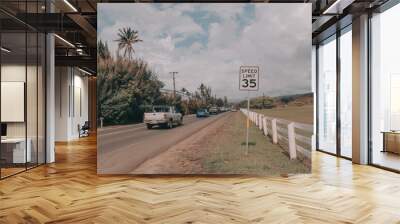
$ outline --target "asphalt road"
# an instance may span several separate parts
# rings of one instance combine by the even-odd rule
[[[125,174],[129,173],[145,161],[163,152],[169,148],[205,127],[209,124],[229,114],[231,112],[227,112],[217,115],[211,116],[207,118],[197,118],[194,116],[184,116],[184,125],[171,129],[155,128],[148,130],[144,124],[117,126],[104,128],[98,131],[97,140],[98,148],[97,167],[99,174]]]

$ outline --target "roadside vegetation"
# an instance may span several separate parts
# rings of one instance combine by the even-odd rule
[[[249,148],[247,155],[246,152],[245,140],[246,132],[245,126],[246,118],[238,111],[232,116],[231,121],[226,123],[217,130],[208,140],[204,142],[202,147],[208,149],[208,154],[202,160],[202,173],[235,174],[275,175],[285,174],[304,173],[310,172],[310,169],[304,165],[300,160],[290,160],[283,150],[277,145],[272,144],[255,125],[251,125],[249,142],[253,143]]]
[[[191,92],[184,87],[176,91],[176,97],[174,97],[173,91],[164,89],[165,84],[158,79],[158,75],[143,58],[135,58],[135,46],[146,40],[140,39],[138,31],[128,27],[120,29],[117,35],[118,48],[114,55],[110,51],[107,41],[99,40],[97,48],[98,53],[97,98],[98,98],[97,109],[99,118],[103,118],[103,125],[110,125],[136,123],[142,121],[145,110],[153,105],[170,105],[175,106],[182,114],[190,114],[195,113],[197,109],[213,106],[228,106],[228,100],[226,96],[222,98],[217,98],[213,93],[210,86],[201,83],[196,91]]]

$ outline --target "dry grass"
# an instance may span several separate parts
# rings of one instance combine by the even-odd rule
[[[309,173],[310,169],[297,160],[290,160],[280,147],[271,143],[264,134],[252,124],[250,131],[250,141],[256,144],[249,146],[249,152],[246,156],[246,145],[241,143],[245,142],[245,130],[246,119],[240,112],[236,112],[231,121],[224,124],[218,132],[208,140],[205,147],[209,148],[209,153],[203,160],[203,172],[212,174],[216,173],[221,174],[243,174],[266,175],[274,175],[298,173]]]
[[[303,123],[309,124],[313,124],[313,105],[307,105],[303,106],[291,106],[276,108],[271,109],[253,110],[259,113],[261,113],[267,116],[275,117],[293,121]]]

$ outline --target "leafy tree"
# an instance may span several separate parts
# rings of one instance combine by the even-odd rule
[[[134,52],[135,54],[134,48],[133,48],[135,43],[142,42],[142,41],[138,36],[138,31],[136,31],[129,27],[125,28],[119,29],[118,34],[118,39],[116,40],[118,43],[118,56],[120,50],[124,50],[124,52],[123,56],[129,58],[127,59],[132,59]]]
[[[98,43],[97,49],[98,53],[98,56],[103,59],[105,59],[110,58],[111,55],[109,50],[107,42],[102,42],[101,39]]]
[[[201,83],[198,89],[201,100],[204,107],[211,105],[214,103],[213,100],[211,87],[206,86],[205,84]]]
[[[228,101],[227,96],[224,96],[224,106],[228,106]]]
[[[259,109],[268,109],[272,108],[276,106],[274,98],[270,97],[258,97],[250,99],[250,108]],[[244,100],[239,103],[240,108],[241,107],[246,108],[247,106],[247,100]]]
[[[219,107],[225,106],[224,105],[224,100],[220,98],[218,98],[217,97],[216,102],[215,104]]]
[[[157,77],[155,73],[148,67],[147,63],[141,60],[136,60],[129,58],[118,57],[114,59],[112,56],[106,57],[104,52],[108,51],[107,45],[99,41],[98,46],[98,66],[97,87],[98,95],[98,116],[104,118],[105,125],[114,124],[124,124],[142,121],[144,109],[142,105],[150,105],[159,102],[162,94],[160,90],[164,85]]]

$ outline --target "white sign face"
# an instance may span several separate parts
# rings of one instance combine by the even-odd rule
[[[257,66],[242,66],[240,67],[239,78],[239,90],[256,91],[258,91],[259,87],[259,67]]]

